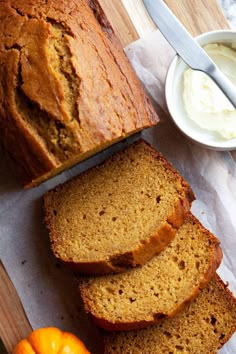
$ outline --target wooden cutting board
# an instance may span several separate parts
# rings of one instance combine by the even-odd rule
[[[98,0],[111,23],[116,33],[124,47],[139,38],[157,29],[147,14],[143,5],[142,0]],[[21,338],[26,336],[31,331],[31,327],[14,287],[3,266],[0,261],[0,337],[5,345],[6,349],[10,353],[13,347]],[[193,35],[197,35],[203,32],[216,29],[224,29],[229,27],[227,22],[215,0],[166,0],[166,3],[185,26]],[[2,353],[1,348],[0,342],[0,353]]]

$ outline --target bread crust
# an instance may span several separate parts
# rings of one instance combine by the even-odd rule
[[[0,3],[2,19],[0,26],[0,132],[1,142],[15,165],[15,170],[25,187],[34,186],[119,140],[157,123],[159,120],[121,47],[105,15],[96,1],[76,0],[49,1],[38,0],[33,3],[29,0],[7,0]],[[94,68],[95,74],[88,74]],[[83,61],[79,58],[84,55]]]
[[[150,237],[150,239],[140,244],[138,248],[132,251],[123,254],[111,256],[109,259],[107,259],[95,262],[71,262],[65,259],[61,258],[60,259],[61,262],[70,267],[72,271],[77,272],[81,274],[100,275],[112,274],[125,272],[127,270],[133,267],[139,266],[144,264],[155,255],[159,253],[166,248],[168,244],[172,241],[176,233],[176,229],[167,223],[165,223],[158,232]],[[49,226],[47,219],[47,228],[50,229],[50,238],[53,245],[53,228]]]
[[[132,267],[145,264],[150,259],[165,249],[175,236],[178,229],[183,223],[190,209],[192,203],[195,198],[193,191],[187,182],[181,177],[167,160],[149,144],[141,139],[133,145],[142,144],[147,144],[154,159],[161,159],[166,168],[172,171],[176,178],[180,180],[182,190],[178,202],[173,206],[171,214],[158,227],[155,233],[147,239],[140,242],[136,249],[130,251],[123,254],[117,254],[109,256],[106,259],[95,262],[69,262],[71,261],[60,256],[60,260],[71,267],[75,271],[85,274],[102,274],[121,273]],[[64,184],[58,186],[45,194],[43,198],[44,218],[44,222],[49,232],[50,236],[51,246],[55,256],[58,257],[54,250],[54,246],[57,242],[57,231],[54,226],[53,203],[54,194],[61,190],[65,185],[72,183],[69,181]]]
[[[236,299],[231,291],[230,291],[228,283],[224,283],[223,281],[217,273],[215,275],[216,280],[220,288],[227,293],[228,303],[229,301],[230,305],[231,308],[236,307]],[[231,337],[235,332],[236,330],[236,322],[235,320],[235,324],[232,328],[229,334],[223,338],[223,341],[221,338],[221,342],[217,348],[218,350],[223,347],[223,346]]]
[[[116,273],[120,273],[125,271],[132,267],[143,265],[154,256],[158,254],[167,247],[170,242],[174,239],[177,231],[177,227],[174,227],[166,221],[149,239],[144,242],[140,243],[138,247],[134,250],[123,254],[111,256],[109,259],[105,259],[97,262],[71,262],[60,257],[61,262],[67,265],[74,271],[82,274],[99,275],[111,274]],[[50,234],[50,238],[53,251],[53,243],[56,242],[56,232],[51,221],[52,214],[48,214],[48,195],[44,197],[44,213],[45,215],[44,222]],[[185,203],[180,202],[177,206],[175,210],[179,212],[178,217],[174,218],[172,214],[171,218],[175,225],[180,225],[183,223],[185,216],[189,209],[192,201],[191,199],[183,201]],[[180,214],[180,205],[184,205],[184,209],[182,209]],[[58,256],[54,253],[56,257]]]

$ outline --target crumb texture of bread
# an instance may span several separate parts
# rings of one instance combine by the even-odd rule
[[[107,330],[127,330],[141,328],[161,320],[165,317],[169,317],[173,316],[197,296],[200,290],[206,286],[208,282],[213,276],[222,259],[222,252],[218,241],[209,231],[205,229],[193,215],[189,214],[185,222],[179,229],[174,239],[165,250],[141,267],[135,268],[121,274],[95,277],[91,277],[81,278],[80,283],[81,294],[85,305],[86,311],[90,314],[97,325]]]
[[[173,318],[164,319],[161,323],[139,330],[104,334],[104,354],[168,354],[184,353],[195,354],[216,354],[218,350],[225,344],[236,330],[236,300],[217,275],[200,294],[190,306],[188,306],[180,313]]]
[[[140,140],[107,160],[101,165],[87,171],[79,176],[47,193],[44,197],[45,223],[49,231],[52,249],[56,257],[65,262],[74,264],[79,272],[100,274],[123,271],[130,267],[142,264],[165,248],[175,236],[177,229],[183,222],[194,196],[189,186],[183,179],[161,155],[144,141]]]
[[[0,125],[1,141],[16,165],[17,172],[26,186],[32,186],[121,139],[157,123],[158,118],[144,92],[108,22],[96,1],[77,0],[47,0],[37,0],[33,2],[29,0],[7,0],[0,2],[0,11],[1,15],[0,28]]]

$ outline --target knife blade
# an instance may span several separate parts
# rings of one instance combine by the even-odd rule
[[[204,72],[210,76],[224,93],[236,109],[236,87],[222,72],[216,65],[197,42],[190,34],[162,0],[142,0],[150,16],[153,20],[166,39],[188,66],[194,70],[198,70]]]

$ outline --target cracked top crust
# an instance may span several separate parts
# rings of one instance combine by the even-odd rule
[[[0,2],[0,121],[1,141],[15,163],[16,171],[20,176],[24,185],[30,186],[35,185],[113,143],[144,128],[156,124],[158,119],[129,64],[127,59],[106,18],[96,2],[83,0],[55,1],[6,0]]]

